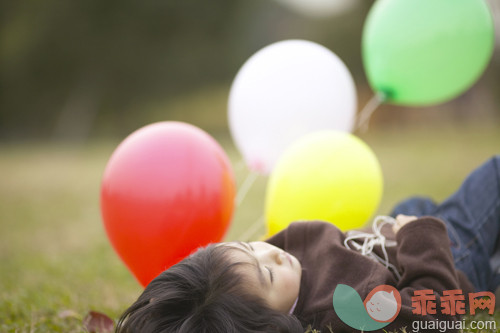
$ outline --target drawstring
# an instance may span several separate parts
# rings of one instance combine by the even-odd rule
[[[373,233],[369,233],[353,230],[346,233],[346,238],[344,242],[345,247],[349,249],[358,251],[363,255],[373,259],[383,264],[388,269],[392,270],[398,280],[400,280],[401,276],[395,266],[390,263],[386,249],[386,247],[393,247],[397,245],[396,241],[388,240],[382,235],[381,230],[385,224],[396,225],[396,220],[389,216],[377,216],[374,221],[372,227]],[[380,244],[384,257],[382,258],[374,253],[373,252],[373,247]],[[353,241],[355,240],[360,240],[365,239],[361,245]]]

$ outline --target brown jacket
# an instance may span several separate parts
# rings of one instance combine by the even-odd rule
[[[473,292],[473,287],[462,272],[455,269],[445,225],[442,221],[431,217],[424,217],[402,227],[396,236],[397,246],[387,249],[391,263],[397,267],[401,275],[401,280],[397,280],[394,274],[383,265],[353,250],[347,249],[344,245],[345,234],[332,224],[318,221],[292,223],[288,228],[270,238],[268,242],[294,255],[301,263],[303,269],[299,297],[294,313],[305,326],[309,325],[325,333],[329,333],[329,326],[334,333],[357,331],[340,321],[334,310],[332,301],[334,290],[338,284],[345,284],[355,289],[363,300],[376,287],[383,284],[393,286],[400,292],[402,305],[399,314],[393,322],[382,329],[389,332],[405,327],[411,332],[412,320],[458,320],[458,318],[442,314],[438,295],[442,295],[442,291],[447,290],[462,289],[466,300],[468,292]],[[413,315],[412,298],[414,290],[433,289],[436,295],[436,315]],[[382,230],[390,238],[394,238],[392,231]]]

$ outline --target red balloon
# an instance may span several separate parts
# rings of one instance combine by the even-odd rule
[[[227,155],[215,140],[199,128],[180,122],[159,122],[144,127],[131,134],[117,147],[106,166],[101,187],[101,212],[107,234],[115,250],[141,284],[145,286],[161,272],[184,258],[196,249],[209,243],[221,241],[229,225],[234,207],[235,186],[233,172]]]

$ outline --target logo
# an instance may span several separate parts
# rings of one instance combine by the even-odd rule
[[[401,308],[401,297],[398,291],[394,287],[387,285],[379,285],[370,292],[363,302],[356,290],[349,286],[340,283],[336,288],[333,295],[333,306],[336,313],[343,322],[353,328],[362,331],[372,331],[380,329],[391,323],[397,316]]]
[[[346,324],[355,329],[367,332],[381,329],[388,325],[395,320],[401,309],[401,295],[393,286],[385,285],[379,285],[370,292],[363,302],[360,296],[352,287],[340,283],[333,292],[333,307],[339,318]],[[429,314],[433,315],[439,312],[444,315],[462,315],[466,313],[465,295],[461,289],[451,290],[444,290],[441,295],[431,289],[414,290],[411,299],[412,312],[416,320]],[[488,291],[468,293],[469,305],[469,313],[474,316],[477,309],[488,310],[488,314],[493,315],[495,307],[495,295]],[[414,320],[411,327],[417,332],[423,329],[438,330],[443,333],[447,329],[461,330],[468,329],[465,321],[444,321]],[[469,328],[492,327],[496,330],[496,321],[472,321]]]

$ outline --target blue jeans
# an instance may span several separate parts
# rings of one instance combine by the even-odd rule
[[[493,291],[500,286],[500,244],[499,240],[500,226],[500,155],[492,158],[471,173],[456,192],[440,204],[437,204],[427,197],[412,197],[398,204],[390,215],[395,216],[399,214],[421,216],[428,215],[437,217],[444,221],[446,225],[456,268],[464,272],[475,287],[477,291]]]

